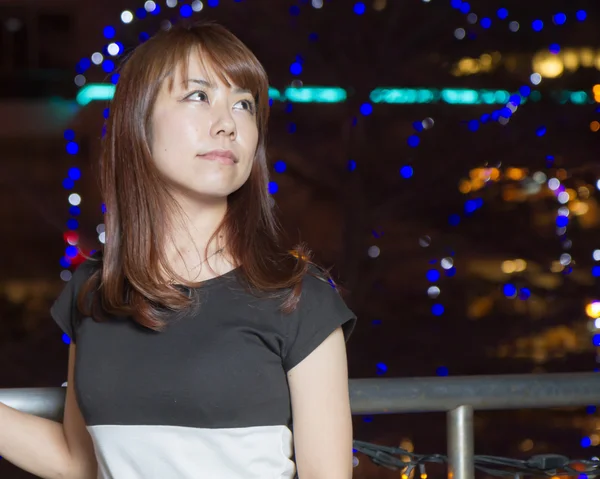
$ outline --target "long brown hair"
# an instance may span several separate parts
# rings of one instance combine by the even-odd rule
[[[120,77],[110,107],[99,165],[100,189],[105,204],[106,243],[103,247],[101,265],[87,280],[78,297],[79,310],[97,320],[102,320],[106,314],[131,318],[142,326],[159,331],[166,326],[169,313],[184,311],[192,305],[192,299],[179,288],[161,280],[161,270],[179,279],[180,284],[190,288],[201,288],[201,283],[190,282],[176,276],[168,265],[164,246],[169,233],[167,226],[177,208],[152,160],[151,151],[151,116],[159,90],[166,79],[172,89],[175,68],[182,67],[186,79],[188,59],[191,53],[198,51],[201,61],[209,64],[225,84],[232,83],[253,93],[257,107],[256,119],[259,133],[257,149],[249,178],[241,188],[229,195],[227,213],[208,244],[223,231],[228,241],[227,247],[237,267],[236,271],[249,291],[282,298],[281,309],[285,313],[295,309],[301,290],[301,282],[311,263],[310,252],[306,246],[298,245],[292,251],[282,245],[282,232],[270,202],[268,187],[268,168],[266,154],[266,137],[269,112],[268,79],[263,67],[254,55],[237,37],[220,25],[205,22],[177,26],[159,33],[132,51],[120,68]],[[87,301],[91,292],[93,300]]]

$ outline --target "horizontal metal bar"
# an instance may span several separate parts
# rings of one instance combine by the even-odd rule
[[[541,374],[439,377],[413,378],[394,378],[358,379],[350,380],[352,414],[377,414],[448,411],[463,405],[471,406],[475,410],[495,410],[581,406],[600,403],[600,373],[563,373]]]
[[[66,388],[58,387],[53,388],[29,388],[7,389],[0,389],[0,402],[23,412],[58,421],[62,421],[63,416]]]
[[[449,411],[461,406],[470,406],[475,410],[494,410],[583,406],[591,404],[600,404],[600,373],[560,373],[555,374],[471,376],[410,378],[376,378],[354,379],[349,380],[352,414],[383,414]],[[0,389],[0,401],[19,410],[43,417],[62,420],[65,388],[23,388],[19,389]]]

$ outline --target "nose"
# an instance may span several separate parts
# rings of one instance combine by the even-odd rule
[[[222,108],[215,112],[215,114],[211,128],[211,136],[215,137],[224,136],[228,137],[232,141],[236,139],[237,134],[237,130],[235,122],[230,112],[226,110]]]

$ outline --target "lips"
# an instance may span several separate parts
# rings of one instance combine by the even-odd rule
[[[233,165],[237,163],[237,159],[232,151],[226,150],[214,150],[198,156],[202,159],[209,161],[215,161],[227,165]]]

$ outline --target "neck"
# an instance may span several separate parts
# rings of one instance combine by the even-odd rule
[[[227,198],[223,198],[222,201],[201,204],[178,200],[182,212],[172,223],[173,227],[165,245],[167,261],[176,274],[190,281],[200,281],[218,275],[223,274],[234,267],[225,246],[227,238],[220,234],[209,243],[211,237],[221,223],[227,211]]]

